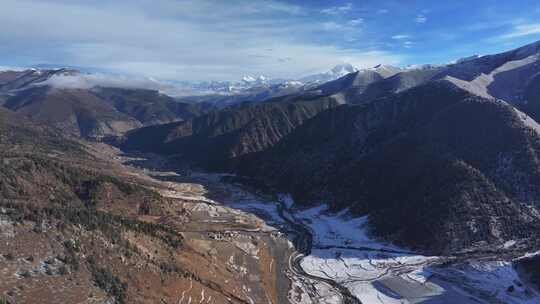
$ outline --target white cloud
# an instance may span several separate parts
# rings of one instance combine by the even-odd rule
[[[29,69],[24,67],[8,66],[1,66],[0,64],[0,72],[11,71],[23,71]]]
[[[277,12],[290,14],[297,15],[301,15],[305,13],[304,9],[300,6],[294,5],[278,2],[270,1],[265,1],[267,2],[257,3],[256,6],[261,8],[260,12],[261,11],[270,10],[278,11]]]
[[[294,78],[314,72],[323,71],[337,62],[348,61],[361,67],[381,63],[395,64],[401,60],[399,56],[371,48],[349,49],[335,45],[326,45],[309,38],[318,27],[300,15],[306,13],[301,7],[288,5],[278,1],[244,2],[234,6],[227,2],[204,0],[161,0],[134,2],[126,0],[89,2],[57,0],[3,0],[0,12],[0,28],[6,29],[0,35],[0,58],[16,58],[19,65],[32,65],[42,63],[50,63],[69,66],[82,66],[161,79],[188,80],[235,80],[246,74],[262,74],[277,78]],[[349,30],[349,25],[326,23],[326,28]],[[360,31],[355,33],[355,38],[362,38]],[[353,6],[345,5],[342,11]]]
[[[323,29],[329,31],[336,30],[340,30],[344,27],[340,24],[332,21],[328,22],[326,22],[322,23]]]
[[[357,26],[363,24],[364,20],[363,18],[357,18],[355,19],[349,20],[348,23],[350,26]]]
[[[166,86],[153,79],[140,77],[132,77],[121,75],[110,75],[96,73],[92,74],[54,75],[47,80],[35,85],[48,85],[57,88],[80,89],[88,89],[96,87],[127,88],[136,88],[158,90],[165,88]]]
[[[510,39],[514,38],[527,36],[535,34],[540,34],[540,23],[533,23],[531,24],[522,24],[514,26],[514,29],[510,32],[506,34],[500,36],[497,38],[504,39]]]
[[[417,23],[423,24],[424,23],[427,21],[427,17],[424,15],[420,14],[416,16],[415,21]]]
[[[403,45],[405,48],[410,48],[412,47],[414,43],[411,41],[405,41],[404,40]]]
[[[395,35],[391,37],[392,39],[397,40],[409,39],[410,37],[409,35],[403,34],[397,34],[399,35]]]
[[[342,6],[337,6],[331,7],[321,10],[321,13],[331,15],[336,15],[345,13],[351,11],[353,7],[352,4],[353,3],[348,3]]]
[[[193,90],[192,88],[175,85],[165,82],[161,82],[151,78],[122,75],[117,75],[97,73],[91,74],[57,74],[42,82],[35,84],[37,86],[49,86],[61,89],[90,89],[99,87],[104,88],[144,89],[151,90],[155,90],[170,96],[191,96],[199,94],[208,94],[216,92],[202,92],[198,90]]]

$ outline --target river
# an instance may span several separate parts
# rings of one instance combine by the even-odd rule
[[[528,303],[525,290],[519,290],[510,297],[497,293],[518,279],[507,262],[499,261],[490,261],[451,268],[437,268],[446,258],[423,256],[371,238],[367,232],[367,217],[350,217],[346,211],[337,214],[329,212],[322,203],[311,208],[300,208],[285,196],[261,194],[253,188],[226,178],[221,174],[173,172],[176,179],[170,179],[171,169],[160,157],[157,166],[154,158],[151,162],[129,162],[125,164],[142,169],[150,178],[167,178],[168,182],[188,182],[202,185],[209,192],[201,199],[254,214],[265,221],[268,226],[279,231],[293,246],[293,250],[277,255],[287,257],[287,262],[280,263],[279,276],[289,278],[291,286],[283,286],[285,280],[279,279],[279,303],[305,304],[310,303],[457,303],[495,303],[503,299],[502,303]],[[217,197],[211,193],[221,193]],[[491,297],[486,301],[482,297]]]

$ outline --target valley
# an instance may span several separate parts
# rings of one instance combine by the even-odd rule
[[[234,175],[196,172],[170,172],[166,159],[157,155],[145,154],[130,158],[113,149],[115,158],[126,166],[131,174],[150,179],[162,185],[161,195],[193,202],[183,207],[192,215],[193,224],[182,227],[182,233],[197,247],[211,232],[214,236],[223,235],[225,243],[208,243],[208,248],[221,248],[211,254],[218,255],[228,251],[227,247],[247,248],[238,240],[247,239],[255,240],[258,246],[251,249],[251,257],[263,262],[258,248],[265,247],[270,251],[270,263],[263,267],[276,267],[269,280],[275,280],[273,287],[280,297],[264,300],[273,303],[510,303],[534,303],[540,299],[540,295],[522,279],[512,266],[513,255],[473,254],[464,259],[457,256],[425,256],[373,238],[369,234],[367,217],[351,217],[346,211],[332,212],[323,204],[308,208],[295,205],[290,196],[265,193],[245,184],[236,182]],[[246,267],[242,275],[253,275],[253,263],[239,267]],[[241,229],[231,229],[231,223],[250,223]],[[254,289],[246,295],[248,302],[257,303],[252,293]],[[511,242],[507,242],[506,249],[515,245]],[[230,260],[237,260],[236,255],[231,255]],[[202,222],[205,227],[204,231],[200,227]],[[193,301],[201,299],[194,296]]]
[[[9,1],[12,8],[24,2],[40,15],[12,35],[33,32],[28,41],[38,40],[50,24],[67,30],[56,40],[53,35],[22,50],[6,46],[8,67],[0,66],[0,304],[540,304],[540,24],[522,25],[540,16],[539,5],[512,5],[509,10],[528,8],[536,14],[509,22],[483,22],[462,30],[462,38],[486,36],[474,42],[454,43],[455,20],[444,19],[470,9],[447,4],[432,10],[395,3],[400,13],[381,7],[369,11],[362,7],[382,3],[303,3],[297,6],[281,0],[263,1],[209,1],[156,1],[105,5],[99,0],[56,14],[68,1]],[[117,10],[86,27],[72,30],[78,23],[55,24],[68,16],[99,15]],[[399,23],[389,20],[372,29],[388,31],[383,37],[363,37],[375,21],[392,15]],[[446,27],[443,34],[422,30],[430,25]],[[56,12],[46,27],[37,25],[48,13]],[[435,53],[432,41],[449,46]],[[470,55],[473,47],[489,55]],[[17,23],[8,14],[0,22]],[[100,38],[111,34],[112,46]],[[98,37],[84,36],[98,28]],[[37,57],[42,49],[56,49]]]

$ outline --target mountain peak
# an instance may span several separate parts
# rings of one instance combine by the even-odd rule
[[[350,73],[356,72],[358,70],[349,63],[342,63],[333,67],[330,72],[333,74],[337,74],[344,75]]]
[[[246,83],[263,83],[267,81],[268,79],[268,78],[262,75],[260,75],[256,77],[250,75],[246,75],[242,77],[242,81]]]
[[[249,75],[246,75],[242,77],[242,81],[247,82],[255,82],[256,80],[255,78]]]
[[[473,54],[475,55],[465,57],[458,59],[454,62],[452,62],[457,64],[466,62],[474,60],[479,58],[483,56],[477,54]]]

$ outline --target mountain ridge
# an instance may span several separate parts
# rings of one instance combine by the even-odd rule
[[[457,131],[455,122],[457,117],[477,128],[482,123],[472,115],[464,120],[467,112],[481,113],[489,109],[495,115],[491,124],[512,119],[505,132],[515,132],[526,141],[532,140],[534,151],[538,151],[540,135],[525,124],[520,116],[506,103],[476,97],[446,81],[438,81],[391,98],[366,107],[345,105],[320,114],[297,129],[270,150],[238,160],[236,172],[250,176],[261,178],[281,191],[293,193],[299,202],[325,201],[337,209],[348,208],[360,214],[370,213],[370,220],[377,234],[407,246],[429,251],[450,253],[477,246],[474,240],[497,244],[522,234],[525,239],[538,229],[534,215],[520,206],[523,202],[536,209],[539,197],[538,188],[540,173],[536,156],[525,158],[534,168],[525,165],[493,168],[488,165],[498,161],[496,154],[484,162],[485,155],[480,152],[488,147],[499,152],[507,144],[502,134],[471,134],[466,127],[457,134],[447,133]],[[490,200],[513,203],[504,208],[516,215],[525,216],[527,225],[520,231],[512,230],[513,220],[511,216],[498,224],[507,234],[498,241],[496,236],[490,239],[489,224],[480,224],[478,230],[487,233],[480,236],[466,229],[466,223],[458,224],[461,219],[450,220],[447,227],[439,227],[437,221],[451,213],[444,205],[447,200],[450,205],[460,204],[459,210],[474,208],[475,200],[489,210]],[[433,105],[430,116],[422,115],[424,122],[405,112],[395,116],[400,110],[393,104],[398,102],[402,108],[414,114],[410,106],[418,101],[426,104],[437,99],[447,100],[448,104]],[[348,127],[337,125],[323,136],[318,130],[326,130],[328,123],[326,116],[332,116],[340,113],[333,121],[340,124],[349,120]],[[394,198],[399,197],[418,208],[424,208],[420,203],[429,194],[423,215],[407,209],[407,204],[398,202]],[[390,117],[379,126],[362,118],[365,112],[366,117],[375,117],[377,112]],[[472,150],[465,154],[455,154],[448,149],[462,146]],[[452,141],[468,134],[467,142],[456,146]],[[530,144],[526,144],[518,153],[527,153]],[[528,184],[518,181],[529,175]],[[454,186],[458,187],[448,193],[444,188]],[[466,197],[476,195],[472,202]],[[366,132],[361,129],[367,127],[373,130]],[[436,132],[446,133],[442,138]],[[484,132],[494,131],[484,127]],[[445,238],[455,234],[454,239]],[[531,246],[536,243],[533,236]],[[409,130],[402,128],[410,125]]]

